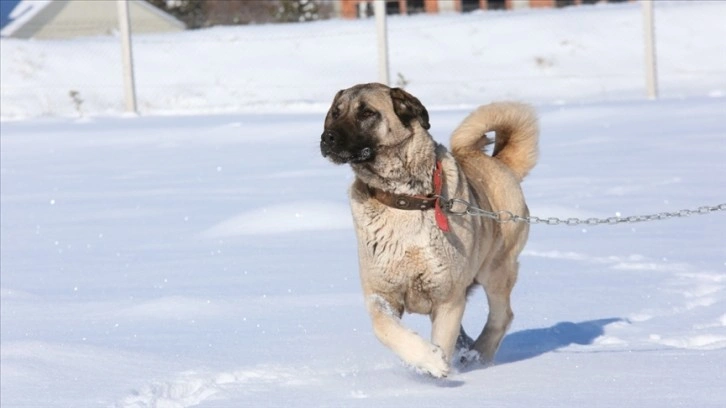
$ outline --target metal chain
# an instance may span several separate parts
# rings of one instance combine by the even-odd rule
[[[673,212],[664,212],[646,215],[627,216],[625,217],[617,216],[605,218],[586,218],[588,219],[572,218],[563,219],[556,217],[543,218],[534,216],[519,216],[507,210],[494,211],[494,212],[481,209],[462,199],[449,199],[444,201],[442,205],[449,215],[463,215],[480,216],[492,219],[500,223],[519,222],[530,224],[563,225],[573,226],[582,225],[588,225],[592,226],[605,224],[610,225],[614,225],[624,223],[634,223],[685,217],[693,215],[700,215],[709,214],[718,211],[726,211],[726,203],[713,206],[702,206],[695,209],[685,209]],[[464,209],[458,210],[453,208],[458,205],[463,205]]]

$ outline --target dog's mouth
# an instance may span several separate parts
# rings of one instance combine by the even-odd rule
[[[320,148],[322,156],[327,158],[336,164],[355,163],[362,163],[372,161],[375,155],[373,147],[365,147],[351,151],[347,150],[343,150],[339,151],[333,148],[324,142],[321,142]]]

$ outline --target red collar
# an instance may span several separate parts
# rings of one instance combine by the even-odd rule
[[[434,193],[435,198],[436,196],[435,205],[435,218],[438,226],[442,231],[447,232],[449,231],[449,227],[448,220],[445,215],[441,206],[441,195],[443,187],[443,167],[441,161],[437,160],[435,170],[433,175]]]
[[[433,208],[435,212],[435,219],[438,227],[445,232],[449,232],[449,227],[448,220],[441,205],[441,195],[443,188],[443,167],[441,162],[437,160],[433,175],[433,184],[434,190],[433,194],[424,196],[420,195],[411,195],[395,194],[375,188],[369,186],[369,193],[379,202],[390,207],[402,210],[428,210]]]

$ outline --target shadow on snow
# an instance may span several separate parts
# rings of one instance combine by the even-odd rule
[[[577,323],[567,322],[561,322],[549,328],[523,330],[510,334],[505,337],[495,358],[495,364],[498,365],[516,362],[533,358],[538,356],[573,344],[586,345],[591,344],[598,337],[604,334],[604,327],[615,322],[624,320],[620,318],[608,318]]]

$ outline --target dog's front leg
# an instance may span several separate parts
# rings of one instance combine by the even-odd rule
[[[411,330],[403,326],[400,319],[401,313],[395,310],[390,303],[380,295],[373,294],[367,297],[367,307],[372,320],[374,333],[381,342],[392,350],[405,362],[438,378],[447,377],[449,370],[448,358],[442,348],[427,341]]]
[[[465,299],[458,299],[448,303],[439,305],[434,308],[431,315],[432,327],[432,343],[442,348],[446,356],[447,361],[450,361],[455,349],[457,340],[461,329],[461,322],[465,307]]]

